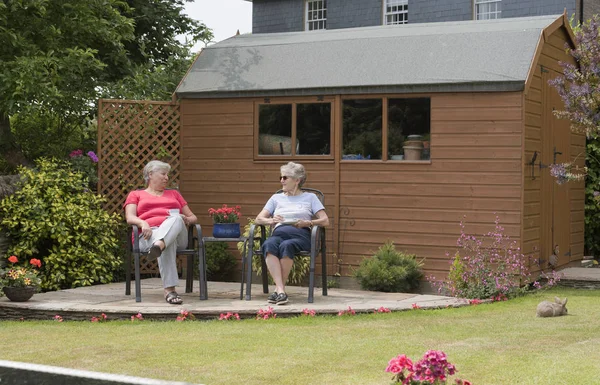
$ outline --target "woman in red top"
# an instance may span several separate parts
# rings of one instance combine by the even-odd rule
[[[140,248],[141,252],[148,252],[148,260],[152,261],[158,258],[158,263],[161,276],[163,282],[165,299],[169,304],[182,304],[182,299],[175,290],[179,280],[176,267],[176,251],[187,246],[187,226],[197,222],[197,218],[190,209],[185,200],[177,190],[166,190],[170,165],[160,161],[155,160],[148,163],[144,168],[143,173],[147,188],[130,192],[124,204],[127,223],[135,225],[141,229]]]

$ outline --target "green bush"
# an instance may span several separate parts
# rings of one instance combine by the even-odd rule
[[[110,283],[121,264],[118,255],[119,238],[117,232],[121,218],[116,214],[109,214],[103,208],[104,198],[89,191],[87,179],[80,173],[72,171],[67,163],[41,158],[36,161],[36,168],[31,169],[19,167],[21,189],[0,201],[0,228],[5,230],[10,240],[9,254],[24,258],[34,257],[42,260],[42,289],[53,290],[92,285],[96,283]]]
[[[422,269],[423,263],[416,260],[416,255],[408,254],[396,250],[393,242],[389,241],[382,245],[372,257],[366,257],[361,263],[354,273],[362,288],[367,290],[387,292],[410,292],[418,288],[420,280],[423,276]]]
[[[288,278],[287,284],[296,285],[301,283],[306,276],[310,267],[310,256],[295,256],[293,265]],[[252,262],[252,268],[258,275],[262,275],[262,269],[261,256],[254,254]],[[248,217],[248,223],[244,226],[243,235],[247,237],[249,234],[250,228],[254,221],[254,220]],[[260,228],[256,227],[255,239],[259,239],[260,237]],[[239,242],[237,246],[241,254],[243,250],[243,243]],[[254,245],[254,250],[259,250],[259,241],[255,240]],[[268,275],[269,283],[274,285],[274,283],[270,275]],[[270,232],[270,227],[266,226],[267,232]]]
[[[207,272],[208,280],[215,281],[226,281],[228,280],[233,269],[236,265],[236,259],[228,250],[227,242],[206,242]]]

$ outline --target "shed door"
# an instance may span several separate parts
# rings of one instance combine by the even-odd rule
[[[571,222],[570,215],[569,183],[558,185],[548,169],[544,169],[543,175],[542,202],[542,221],[543,225],[542,236],[541,258],[548,263],[554,262],[557,267],[569,263],[571,254],[570,245]],[[554,163],[564,163],[570,161],[570,122],[566,119],[559,119],[554,116],[553,111],[563,109],[563,103],[554,87],[548,86],[548,80],[555,78],[559,74],[551,70],[543,74],[543,96],[542,94],[544,117],[542,146],[543,150],[542,161],[545,166]]]

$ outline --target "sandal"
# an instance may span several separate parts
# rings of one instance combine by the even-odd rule
[[[177,305],[182,304],[183,300],[182,299],[178,294],[177,292],[173,291],[171,292],[170,292],[166,295],[165,299],[167,303]]]
[[[153,245],[150,249],[148,254],[147,256],[147,260],[149,261],[153,261],[157,259],[161,255],[162,251],[158,245]]]

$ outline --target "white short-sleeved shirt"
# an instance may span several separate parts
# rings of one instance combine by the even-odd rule
[[[279,215],[285,218],[285,220],[303,220],[310,221],[317,212],[324,209],[324,207],[316,195],[308,192],[303,192],[302,194],[295,196],[288,196],[283,193],[275,194],[268,200],[264,208],[266,210],[273,216]]]

